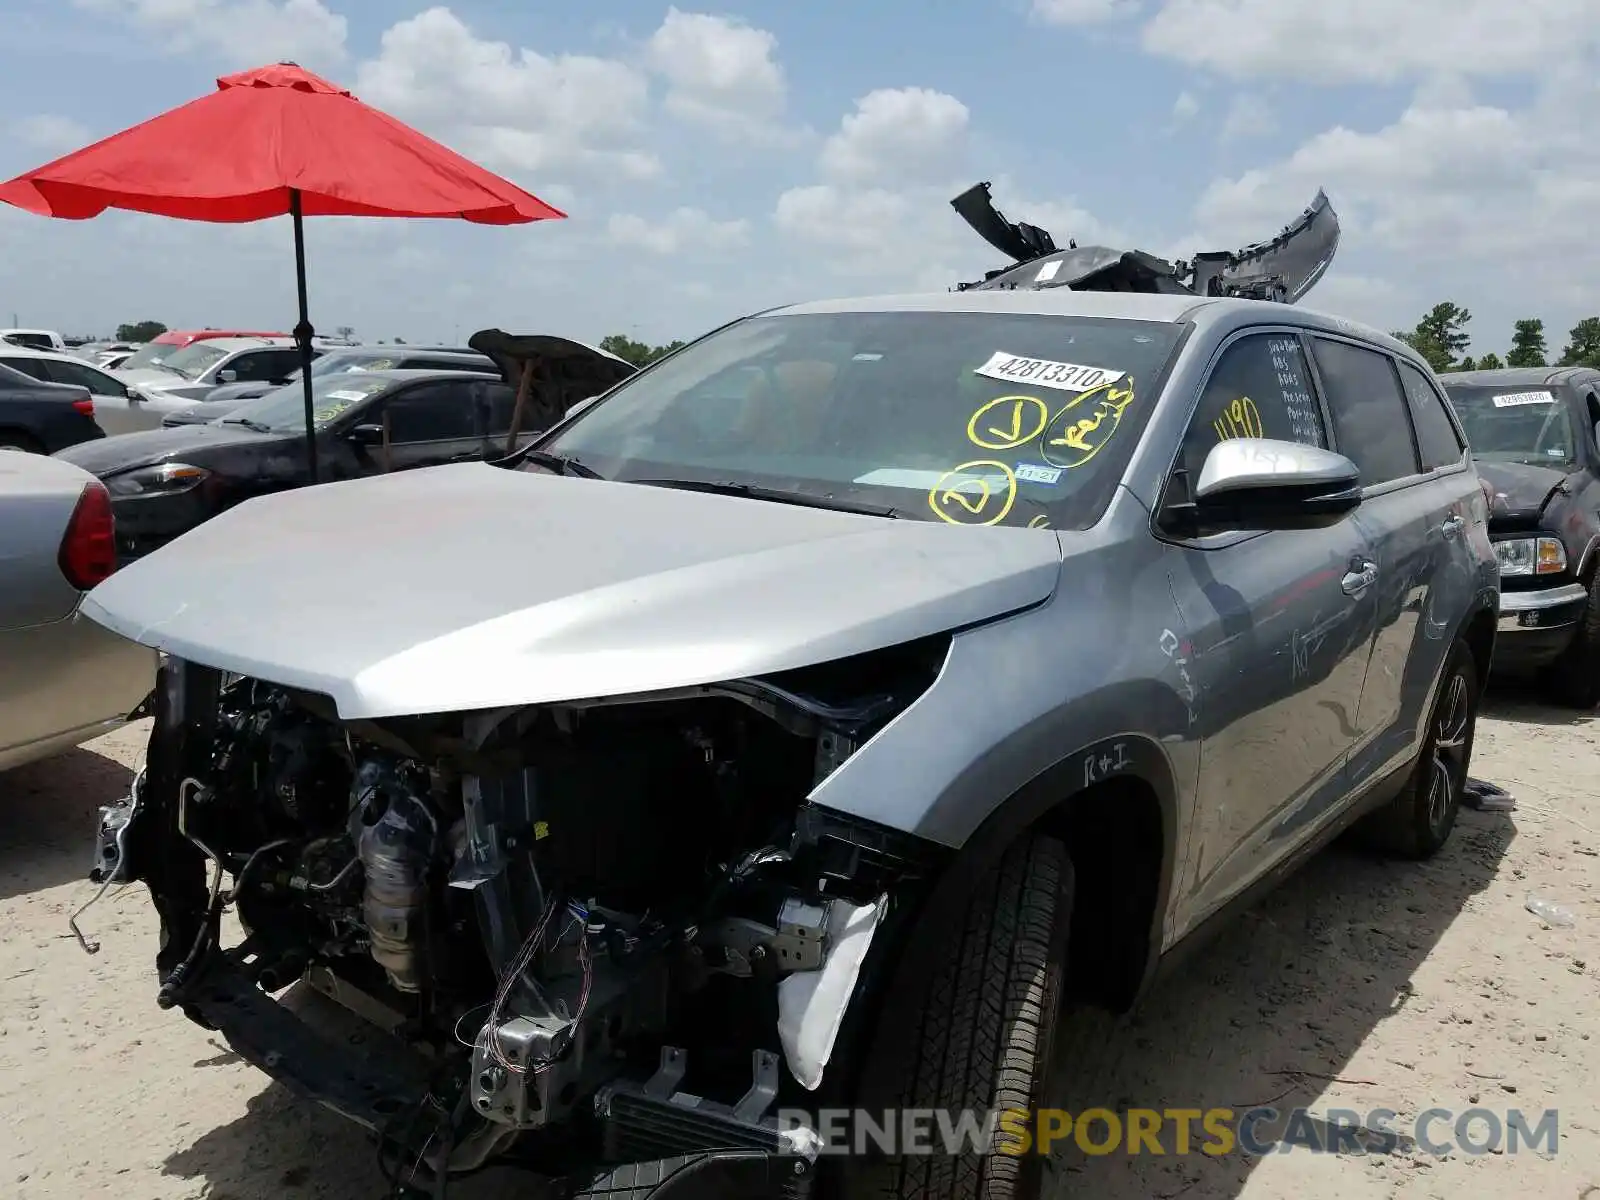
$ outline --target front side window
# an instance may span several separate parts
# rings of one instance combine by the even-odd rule
[[[1447,383],[1447,394],[1465,432],[1473,456],[1487,462],[1511,462],[1558,466],[1576,461],[1575,435],[1563,396],[1554,386],[1493,386]]]
[[[1020,525],[1085,528],[1099,519],[1145,425],[1184,327],[1159,322],[985,312],[847,312],[754,317],[717,332],[624,382],[539,447],[577,460],[607,478],[664,483],[747,486],[829,506],[893,509],[902,517],[964,525]]]
[[[1197,482],[1210,448],[1224,441],[1245,437],[1275,439],[1326,448],[1327,438],[1321,412],[1309,383],[1310,375],[1301,344],[1296,334],[1276,332],[1243,335],[1226,347],[1209,376],[1184,441],[1181,460],[1191,482]]]
[[[384,410],[392,444],[422,443],[472,438],[478,432],[471,385],[440,381],[423,383],[407,389],[388,400]]]
[[[121,396],[125,388],[103,373],[87,365],[60,361],[50,361],[45,365],[50,377],[55,382],[86,388],[91,394],[103,396]]]
[[[1358,467],[1362,487],[1372,487],[1419,473],[1419,465],[1413,441],[1408,403],[1402,391],[1389,355],[1344,342],[1315,337],[1312,349],[1326,394],[1339,450]]]

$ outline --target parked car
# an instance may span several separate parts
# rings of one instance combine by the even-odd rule
[[[123,365],[126,370],[143,370],[156,366],[177,351],[199,341],[218,339],[257,338],[280,341],[291,340],[288,333],[238,330],[207,329],[203,330],[168,330],[135,351]]]
[[[5,563],[4,584],[0,591],[0,731],[0,771],[46,757],[112,730],[137,708],[155,684],[155,653],[80,615],[84,595],[114,570],[113,512],[106,489],[89,473],[63,462],[36,455],[0,454],[0,562]]]
[[[143,397],[130,385],[101,369],[69,353],[37,351],[20,347],[0,346],[0,364],[39,381],[85,388],[93,401],[95,419],[105,434],[112,435],[152,427],[139,419]]]
[[[487,356],[465,349],[404,346],[395,348],[370,347],[330,350],[313,362],[312,377],[330,373],[367,370],[454,370],[495,372],[498,368]],[[220,385],[205,396],[200,406],[170,414],[161,421],[163,425],[199,423],[225,414],[244,401],[264,395],[280,386],[292,386],[298,382],[299,370],[297,365],[282,384],[256,380]]]
[[[117,376],[153,401],[168,403],[189,403],[201,399],[217,386],[245,379],[281,385],[300,364],[299,348],[290,340],[253,338],[211,338],[194,342],[173,352],[150,368],[119,371]]]
[[[95,356],[93,361],[96,366],[108,371],[120,370],[136,351],[132,350],[117,350],[102,353]]]
[[[1426,858],[1449,838],[1468,771],[1479,690],[1494,646],[1497,578],[1481,484],[1442,394],[1414,351],[1382,333],[1285,305],[1246,300],[1060,290],[983,291],[797,305],[737,321],[666,357],[569,415],[518,455],[274,495],[233,509],[108,580],[90,602],[97,620],[170,654],[138,802],[106,814],[107,829],[131,819],[146,857],[109,856],[113,877],[147,881],[163,920],[160,1002],[219,1032],[244,1058],[381,1133],[384,1159],[416,1187],[514,1149],[553,1174],[565,1153],[598,1159],[572,1182],[588,1196],[692,1168],[708,1194],[780,1196],[824,1167],[851,1174],[841,1196],[1037,1196],[1038,1156],[975,1155],[956,1172],[814,1154],[817,1132],[778,1124],[774,1107],[1036,1107],[1064,997],[1127,1008],[1163,959],[1358,821],[1390,851]],[[302,976],[414,1045],[383,1057],[321,1037],[269,994]],[[212,913],[225,874],[250,940],[224,949]]]
[[[1600,440],[1600,371],[1587,368],[1521,368],[1448,374],[1440,377],[1469,439],[1479,472],[1493,492],[1489,526],[1501,572],[1501,613],[1494,665],[1508,674],[1541,674],[1557,700],[1586,711],[1600,704]]]
[[[96,422],[94,400],[85,388],[41,381],[0,364],[0,451],[20,451],[46,455],[106,435]]]
[[[296,385],[247,402],[225,416],[204,424],[157,430],[108,440],[98,452],[79,447],[62,456],[100,476],[111,492],[119,517],[119,550],[125,560],[139,557],[244,500],[308,483],[303,392]],[[313,381],[320,479],[330,481],[506,453],[516,393],[498,374],[454,371],[387,370],[325,375]],[[601,356],[585,367],[592,379],[591,395],[634,368]],[[543,427],[526,424],[527,436]]]
[[[66,343],[58,332],[46,330],[8,328],[0,330],[0,342],[5,342],[17,346],[61,352],[67,351]]]

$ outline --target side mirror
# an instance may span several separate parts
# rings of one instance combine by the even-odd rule
[[[216,377],[219,383],[224,384],[230,384],[238,381],[238,372],[234,369],[226,368],[219,371]]]
[[[123,388],[125,398],[133,402],[142,402],[143,398],[132,385],[128,385]]]
[[[382,424],[360,424],[351,428],[346,435],[347,439],[354,444],[367,447],[380,446],[385,438]]]
[[[1220,442],[1210,450],[1193,489],[1193,503],[1175,507],[1190,523],[1206,531],[1306,529],[1330,526],[1359,505],[1361,498],[1359,468],[1345,456],[1318,447],[1270,439],[1240,438]]]

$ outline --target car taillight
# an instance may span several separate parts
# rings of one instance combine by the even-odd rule
[[[76,400],[72,402],[72,407],[77,411],[87,416],[93,417],[95,410],[93,399],[87,398],[86,399]]]
[[[117,570],[113,511],[109,491],[97,480],[85,487],[76,504],[58,553],[58,564],[67,581],[79,591],[88,591]]]

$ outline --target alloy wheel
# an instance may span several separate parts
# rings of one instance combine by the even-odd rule
[[[1466,746],[1470,722],[1469,685],[1464,673],[1458,671],[1449,678],[1436,720],[1427,812],[1430,825],[1436,828],[1443,822],[1455,801],[1464,781]]]

